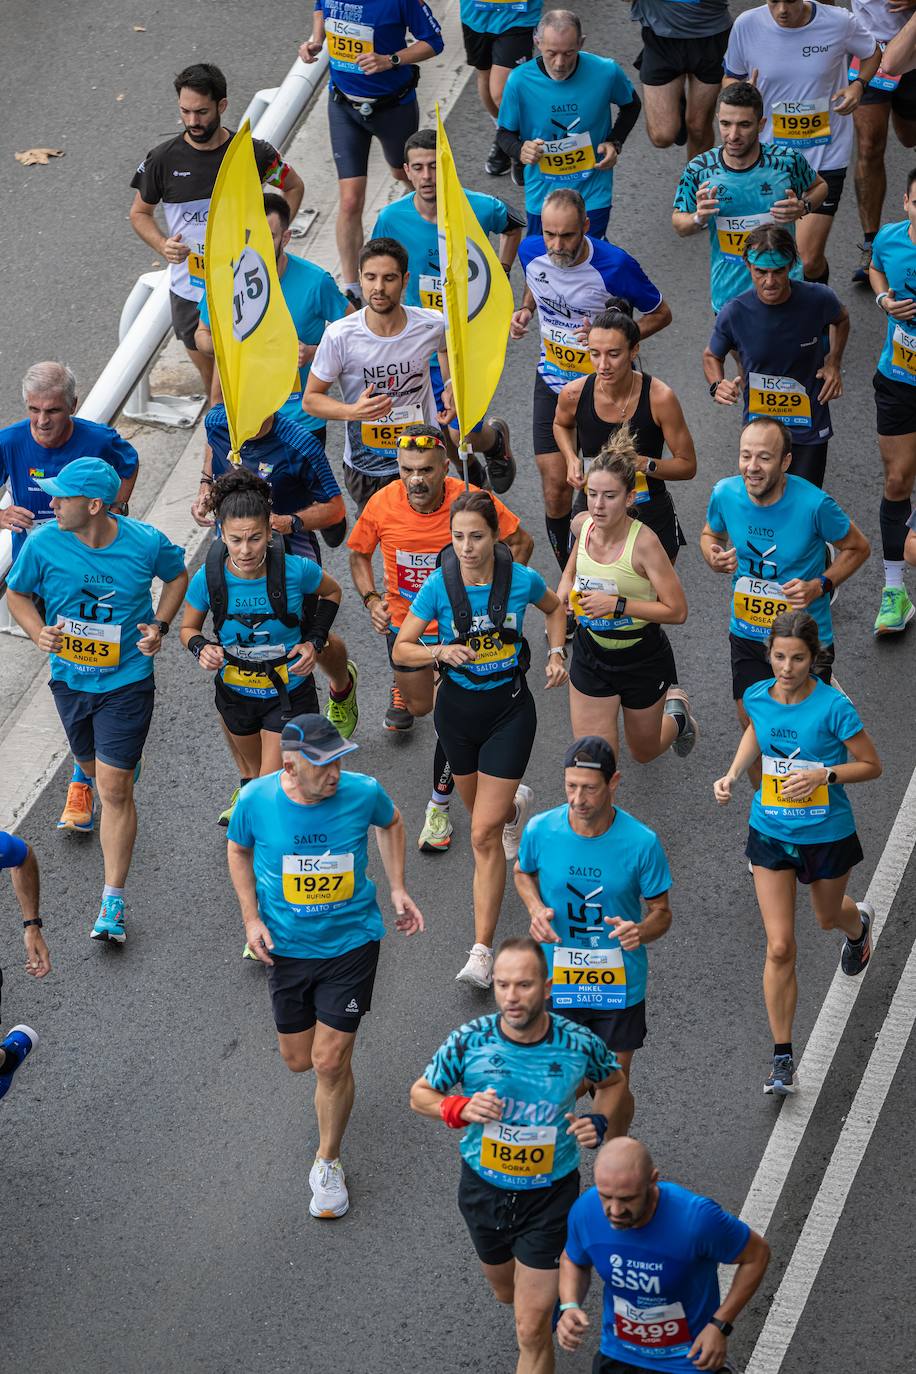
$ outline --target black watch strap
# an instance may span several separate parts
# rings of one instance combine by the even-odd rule
[[[734,1328],[732,1324],[716,1317],[712,1317],[709,1322],[719,1329],[722,1334],[727,1338],[732,1334]]]
[[[150,623],[159,630],[161,636],[164,637],[169,631],[170,627],[170,623],[158,618],[154,618]]]
[[[23,928],[34,927],[43,928],[43,920],[39,917],[26,920],[23,921]]]

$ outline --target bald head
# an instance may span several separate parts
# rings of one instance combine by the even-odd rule
[[[619,1229],[627,1229],[645,1224],[654,1212],[657,1199],[656,1184],[659,1176],[648,1149],[640,1141],[627,1137],[616,1137],[602,1146],[595,1159],[594,1180],[606,1215],[613,1226]]]

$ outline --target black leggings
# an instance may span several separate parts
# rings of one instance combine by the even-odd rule
[[[453,774],[460,777],[478,772],[501,778],[520,779],[524,776],[533,746],[537,725],[535,702],[523,678],[486,690],[465,689],[444,674],[436,699],[434,716],[435,728]]]
[[[819,444],[793,445],[791,461],[788,470],[788,474],[806,479],[818,488],[822,488],[825,476],[828,450],[828,442]]]

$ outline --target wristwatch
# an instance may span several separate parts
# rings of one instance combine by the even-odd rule
[[[401,61],[399,54],[395,52],[388,55],[393,68],[400,67]]]
[[[733,1333],[734,1326],[729,1322],[712,1316],[710,1323],[720,1330],[721,1333],[727,1338]]]
[[[650,475],[656,473],[658,466],[658,462],[652,458],[646,460],[646,473]]]
[[[875,302],[877,306],[887,313],[884,309],[883,302],[886,297],[890,294],[888,290],[884,290],[875,295]]]
[[[813,213],[810,201],[807,195],[805,195],[800,198],[805,209],[805,217],[810,214]]]
[[[42,928],[44,923],[40,917],[26,920],[23,920],[23,928],[27,928],[32,926]]]
[[[831,768],[827,770],[827,776],[826,780],[829,785],[835,785],[838,781],[838,776],[836,770]]]
[[[821,584],[822,595],[827,597],[831,596],[834,590],[834,584],[830,577],[822,574],[819,579]]]
[[[291,534],[299,534],[303,532],[304,528],[303,522],[297,514],[291,514]]]
[[[150,623],[154,627],[158,628],[161,637],[164,637],[169,631],[170,627],[170,623],[158,618],[153,618]]]
[[[568,658],[568,654],[564,644],[564,646],[560,646],[550,647],[548,651],[548,656],[555,655],[559,656],[563,662],[566,662]]]
[[[709,384],[709,395],[714,398],[718,388],[722,379],[717,379]]]

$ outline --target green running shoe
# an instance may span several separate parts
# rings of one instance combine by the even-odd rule
[[[228,805],[221,813],[218,819],[218,824],[222,827],[226,828],[229,824],[241,790],[240,786],[235,788]]]
[[[883,635],[899,633],[903,631],[916,612],[905,587],[884,587],[879,612],[874,624],[874,635],[878,637]]]
[[[329,721],[334,725],[344,739],[349,739],[355,731],[358,721],[359,713],[356,693],[357,689],[358,671],[355,663],[348,659],[347,666],[350,677],[351,686],[347,696],[340,702],[329,695],[324,714]]]
[[[428,853],[445,852],[450,846],[453,830],[448,808],[441,807],[430,801],[426,808],[424,824],[418,839],[419,851]]]

